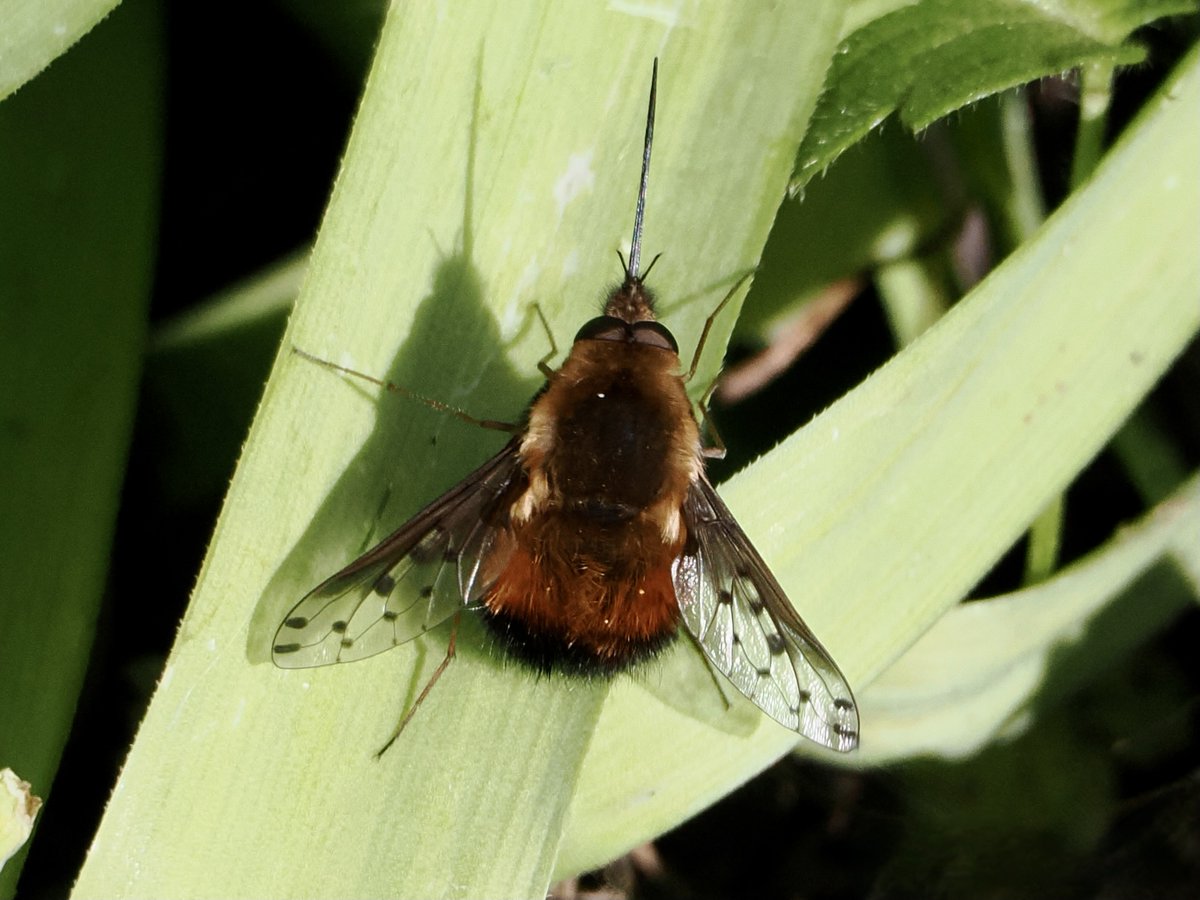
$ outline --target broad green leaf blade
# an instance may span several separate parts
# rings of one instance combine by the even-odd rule
[[[0,364],[0,598],[0,768],[10,766],[47,798],[73,719],[92,644],[96,616],[106,584],[110,548],[136,399],[153,265],[158,191],[160,28],[156,6],[136,2],[114,16],[49,73],[0,105],[0,332],[7,340]],[[20,866],[18,858],[0,875],[0,897],[11,895]]]
[[[884,672],[978,580],[1039,512],[1099,450],[1200,327],[1200,256],[1200,119],[1200,54],[1193,52],[1080,192],[1055,213],[1040,231],[939,322],[870,379],[767,456],[723,486],[722,492],[808,622],[841,665],[865,704],[872,703],[870,682]],[[599,864],[682,821],[792,748],[796,738],[764,718],[748,737],[679,713],[625,679],[609,695],[573,804],[558,870],[563,876]],[[877,739],[870,717],[861,721],[864,751]],[[707,673],[694,666],[694,690],[713,690]]]
[[[1200,543],[1200,479],[1196,478],[1137,525],[1121,531],[1110,544],[1040,585],[1008,595],[954,607],[871,686],[862,708],[864,718],[873,719],[880,737],[865,750],[863,762],[880,763],[926,754],[958,757],[975,752],[1015,719],[1050,677],[1075,683],[1120,652],[1132,648],[1185,607],[1187,592],[1127,589],[1154,564],[1176,556],[1193,558]],[[1090,647],[1084,658],[1063,659],[1068,650]],[[1099,650],[1104,638],[1115,645]],[[1200,585],[1190,586],[1193,599]]]
[[[119,0],[0,0],[0,84],[0,100],[4,99],[35,76],[82,37],[116,6]]]
[[[77,885],[76,896],[542,896],[550,878],[568,804],[604,694],[603,684],[533,677],[487,652],[477,622],[464,620],[457,658],[397,745],[378,762],[372,756],[442,656],[446,632],[356,665],[284,673],[269,664],[268,651],[279,620],[313,583],[497,449],[504,439],[339,378],[284,349],[270,382],[180,636]],[[838,33],[838,4],[813,4],[804,18],[751,6],[701,7],[680,16],[586,5],[494,3],[438,9],[423,3],[397,6],[387,22],[346,156],[287,341],[490,417],[516,416],[539,382],[533,363],[547,348],[530,306],[541,305],[562,348],[619,274],[614,251],[630,232],[651,59],[661,57],[657,135],[647,214],[646,249],[667,251],[653,273],[665,319],[685,348],[693,344],[712,305],[760,254]]]
[[[1039,3],[1011,0],[924,0],[882,14],[845,38],[838,50],[812,124],[801,147],[791,190],[796,191],[895,111],[909,128],[918,131],[954,110],[1002,90],[1092,62],[1119,65],[1135,63],[1143,56],[1139,49],[1123,44],[1132,30],[1159,17],[1194,10],[1195,4],[1186,0],[1055,0]]]

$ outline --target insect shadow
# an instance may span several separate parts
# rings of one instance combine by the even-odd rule
[[[246,654],[251,663],[269,663],[272,638],[282,616],[315,584],[385,536],[411,514],[503,446],[508,437],[499,431],[485,430],[351,376],[336,374],[297,357],[296,362],[312,369],[311,377],[340,381],[347,401],[376,405],[375,427],[325,498],[305,532],[272,577],[253,615]],[[408,335],[386,372],[366,372],[416,394],[455,406],[480,417],[517,422],[542,379],[535,369],[520,375],[509,365],[497,324],[485,301],[485,280],[472,259],[474,174],[482,91],[482,48],[474,82],[465,171],[462,222],[457,249],[439,260],[429,293],[419,302]],[[465,617],[460,653],[470,658],[486,646],[481,625]],[[448,625],[433,630],[431,640],[412,640],[409,651],[440,658],[445,651]],[[307,438],[313,441],[338,441],[340,435],[321,433],[317,423]],[[405,705],[410,705],[423,678],[421,660]],[[298,350],[336,352],[341,348],[306,347]],[[535,322],[532,306],[525,328]]]
[[[271,579],[253,618],[247,649],[249,661],[269,663],[271,639],[284,613],[317,583],[386,535],[420,506],[449,487],[504,445],[508,435],[472,425],[412,400],[297,358],[297,364],[311,366],[311,378],[331,379],[348,403],[374,404],[378,408],[374,428],[331,489],[305,531]],[[507,361],[498,327],[483,301],[483,282],[469,255],[469,237],[464,235],[463,250],[439,262],[430,293],[420,302],[409,334],[386,373],[369,373],[415,392],[454,405],[463,404],[472,415],[516,422],[542,380],[536,371],[520,376]],[[410,646],[441,656],[445,646],[444,629],[434,629],[435,641],[416,640]],[[473,640],[474,627],[466,619],[459,654],[469,656],[485,642]],[[307,439],[337,441],[338,435],[316,432]],[[453,387],[471,384],[469,392]]]

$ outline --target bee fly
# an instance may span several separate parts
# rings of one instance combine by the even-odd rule
[[[683,623],[714,668],[774,720],[825,747],[848,752],[858,744],[858,713],[845,677],[788,601],[783,590],[704,475],[705,450],[686,390],[712,319],[706,324],[687,375],[682,374],[676,339],[655,317],[653,299],[639,270],[643,214],[654,122],[657,70],[655,60],[631,250],[623,281],[609,296],[603,314],[582,326],[561,369],[543,368],[548,377],[507,446],[375,547],[315,588],[289,612],[276,633],[272,657],[280,668],[299,668],[358,660],[405,643],[464,610],[477,610],[504,648],[537,670],[612,675],[663,649]],[[394,739],[453,655],[454,632],[445,659],[394,735]]]

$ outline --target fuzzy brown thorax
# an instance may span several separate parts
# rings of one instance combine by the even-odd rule
[[[610,302],[607,316],[593,321],[605,338],[578,338],[563,366],[551,375],[547,387],[531,408],[519,451],[528,486],[511,506],[510,517],[517,549],[485,602],[491,613],[528,631],[558,635],[563,644],[603,657],[611,667],[631,662],[675,631],[679,616],[670,570],[687,537],[680,511],[691,484],[702,472],[699,432],[680,376],[678,354],[661,343],[660,332],[619,337],[608,333],[614,305]]]

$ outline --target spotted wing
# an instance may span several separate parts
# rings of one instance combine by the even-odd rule
[[[858,713],[850,688],[834,662],[793,608],[785,593],[712,487],[702,477],[691,487],[683,511],[690,538],[675,566],[674,583],[684,622],[711,664],[758,707],[781,724],[832,750],[849,751],[858,744]]]
[[[283,668],[304,668],[362,659],[414,639],[463,608],[478,606],[511,552],[511,538],[507,527],[509,492],[523,478],[515,440],[372,549],[315,588],[290,611],[277,630],[272,651],[274,663]]]

